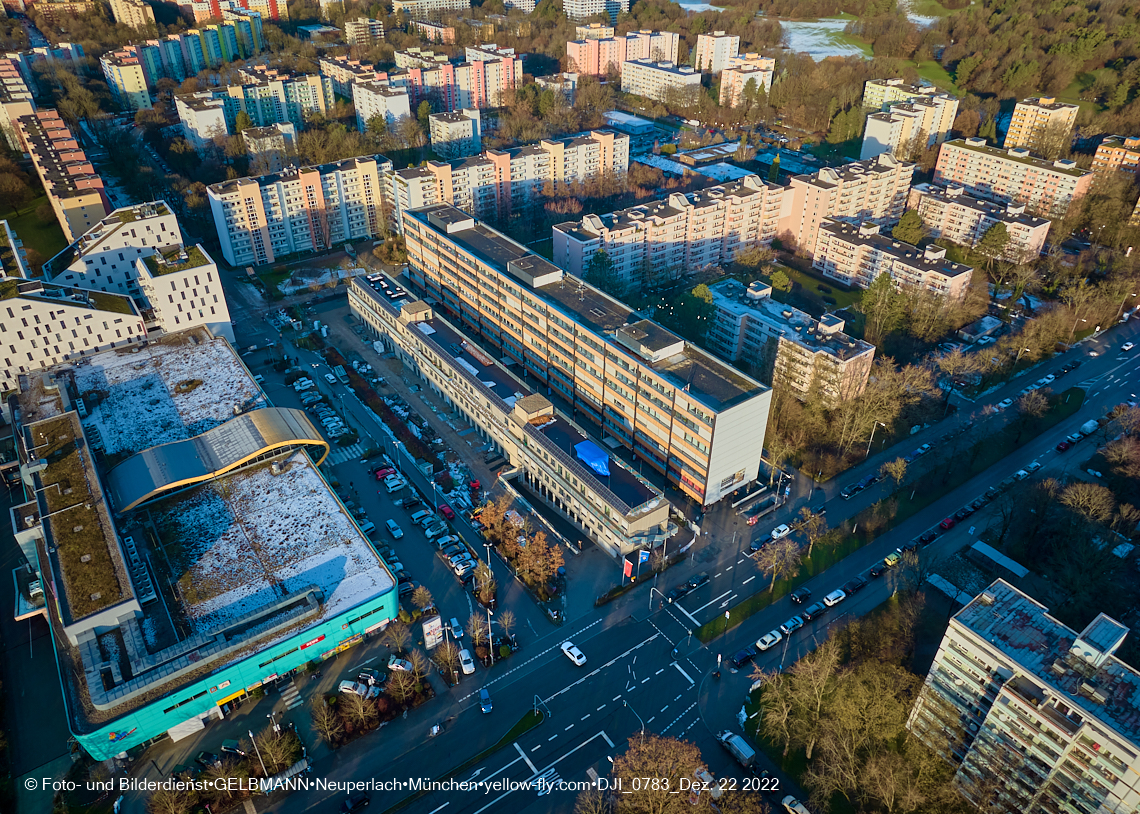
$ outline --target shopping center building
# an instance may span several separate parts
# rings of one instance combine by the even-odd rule
[[[43,614],[51,629],[69,725],[79,744],[95,759],[104,760],[165,737],[180,739],[227,715],[241,699],[310,662],[328,657],[386,626],[397,612],[396,580],[318,470],[329,447],[303,411],[272,407],[229,344],[199,328],[21,375],[14,402],[24,502],[10,510],[15,536],[29,565],[16,570],[18,620]]]

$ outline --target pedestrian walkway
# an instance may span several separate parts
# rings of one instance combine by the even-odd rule
[[[281,692],[281,696],[289,710],[295,709],[305,704],[302,698],[291,679],[288,684],[284,686]]]
[[[326,462],[330,465],[336,465],[350,460],[357,459],[364,453],[365,446],[361,441],[348,447],[342,448],[335,448],[330,452]]]

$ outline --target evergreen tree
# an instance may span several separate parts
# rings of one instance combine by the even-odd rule
[[[909,244],[917,245],[925,235],[925,231],[921,218],[916,210],[907,210],[892,231],[893,238]]]

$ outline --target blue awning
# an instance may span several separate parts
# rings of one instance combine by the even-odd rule
[[[581,460],[591,469],[598,474],[606,477],[610,475],[608,463],[609,459],[608,455],[593,442],[586,440],[574,446],[577,457]]]

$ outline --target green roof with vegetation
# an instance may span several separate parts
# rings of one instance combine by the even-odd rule
[[[151,255],[144,258],[145,263],[153,276],[161,276],[167,274],[207,265],[208,261],[202,251],[196,246],[186,247],[187,260],[180,262],[175,262],[179,256],[181,248],[172,249],[161,253],[168,263],[160,263],[157,255]]]
[[[48,462],[41,476],[53,543],[72,620],[81,619],[130,597],[129,586],[120,581],[120,570],[116,565],[114,528],[100,511],[101,501],[93,492],[89,478],[95,474],[87,466],[80,448],[77,413],[70,413],[32,425],[31,432],[37,455]]]
[[[14,279],[4,279],[0,281],[0,300],[15,298],[18,294],[18,282]]]
[[[131,304],[131,299],[126,296],[92,291],[88,291],[87,293],[93,307],[99,310],[116,313],[133,315],[135,312]]]

